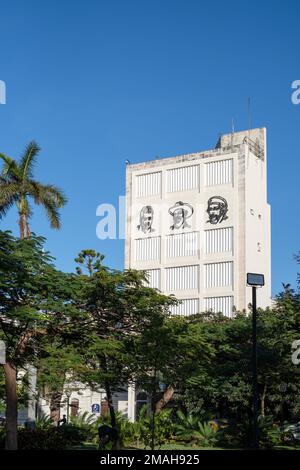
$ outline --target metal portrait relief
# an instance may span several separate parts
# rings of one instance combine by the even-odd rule
[[[147,233],[155,231],[152,227],[153,222],[154,212],[153,208],[150,206],[145,206],[141,209],[140,214],[139,221],[139,225],[137,225],[137,229],[142,231],[143,233]]]
[[[175,203],[175,205],[170,208],[168,212],[173,218],[173,223],[170,227],[172,230],[182,228],[190,227],[187,222],[187,219],[191,217],[194,211],[192,206],[190,204],[182,202],[183,201],[179,201]]]
[[[212,196],[208,201],[207,211],[209,218],[208,222],[212,224],[217,224],[222,222],[222,221],[227,219],[228,206],[227,202],[223,197],[219,196]]]

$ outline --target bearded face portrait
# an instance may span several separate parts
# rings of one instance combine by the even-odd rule
[[[216,224],[221,223],[222,221],[227,219],[228,206],[227,202],[223,197],[219,196],[212,196],[208,201],[207,211],[209,218],[207,221],[208,222],[215,225]]]

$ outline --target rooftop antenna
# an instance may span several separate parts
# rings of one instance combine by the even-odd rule
[[[250,131],[252,126],[252,122],[251,107],[251,100],[249,96],[248,99],[248,138],[250,141]]]
[[[232,124],[231,139],[231,151],[233,147],[233,141],[235,129],[234,124],[234,120],[232,117],[232,121],[231,125]]]

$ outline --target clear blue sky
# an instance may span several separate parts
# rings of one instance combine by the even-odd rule
[[[123,241],[101,241],[96,238],[96,206],[103,202],[116,203],[119,195],[124,194],[125,158],[133,162],[205,149],[213,147],[219,134],[229,132],[233,117],[237,131],[247,128],[247,98],[252,97],[253,127],[267,126],[268,133],[269,200],[272,206],[272,258],[273,294],[281,288],[281,281],[295,283],[297,267],[292,255],[300,249],[299,181],[300,171],[299,139],[300,107],[291,104],[291,82],[300,78],[299,54],[300,34],[300,1],[212,1],[208,2],[180,0],[74,1],[69,0],[21,1],[12,0],[0,3],[0,78],[7,84],[7,105],[0,105],[0,149],[13,156],[18,156],[27,142],[35,138],[43,149],[36,173],[39,180],[56,184],[64,189],[70,201],[63,211],[63,229],[59,232],[51,231],[43,214],[36,210],[31,229],[47,237],[47,247],[56,256],[58,268],[73,271],[73,259],[82,248],[93,248],[105,254],[107,265],[123,268]],[[12,211],[0,228],[16,227],[17,214]]]

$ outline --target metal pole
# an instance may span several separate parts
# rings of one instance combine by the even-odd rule
[[[252,376],[253,382],[253,445],[255,449],[259,449],[258,430],[258,398],[257,375],[257,314],[256,291],[256,287],[252,285],[252,347],[252,370],[253,378]]]

